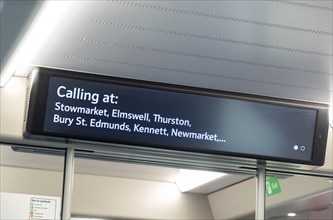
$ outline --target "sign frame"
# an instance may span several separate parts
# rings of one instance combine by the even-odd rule
[[[24,137],[29,138],[33,138],[36,136],[54,137],[70,139],[119,144],[124,144],[172,150],[177,150],[202,153],[241,157],[262,160],[267,160],[320,166],[324,164],[328,129],[328,105],[323,104],[269,97],[208,89],[186,86],[139,80],[93,74],[63,70],[38,67],[34,69],[30,75],[30,91],[28,99],[27,97],[26,124],[24,130]],[[44,123],[48,94],[48,89],[50,77],[59,77],[68,79],[81,80],[127,86],[152,89],[163,91],[167,91],[205,96],[220,98],[225,98],[283,106],[309,109],[317,111],[317,115],[311,160],[302,160],[269,156],[256,155],[243,153],[238,153],[200,149],[186,149],[175,146],[167,146],[163,144],[150,144],[139,142],[113,140],[109,138],[104,139],[77,135],[66,135],[55,132],[49,132],[44,130]]]

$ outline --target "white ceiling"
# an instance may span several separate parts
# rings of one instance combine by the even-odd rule
[[[98,74],[109,75],[194,86],[262,95],[329,103],[332,91],[332,1],[164,1],[72,1],[71,5],[54,31],[42,45],[36,57],[28,57],[28,64],[90,72]],[[17,72],[15,74],[27,76],[28,72]],[[41,31],[40,35],[46,34]]]
[[[332,45],[332,1],[126,1],[72,1],[71,7],[53,32],[42,45],[31,45],[40,48],[36,56],[30,55],[22,62],[33,65],[89,72],[99,74],[194,86],[261,95],[325,103],[330,104],[333,90],[332,63],[333,50]],[[167,181],[172,181],[178,170],[169,168],[132,166],[124,164],[108,164],[92,161],[78,165],[86,172],[114,172],[108,174],[117,176],[124,175],[128,177]],[[28,73],[17,70],[14,75],[26,77]],[[10,2],[6,0],[1,8],[5,9]],[[34,160],[25,155],[23,160]],[[12,13],[11,19],[15,19],[15,13]],[[1,28],[1,34],[6,31]],[[42,37],[44,32],[39,33]]]
[[[153,166],[138,164],[134,164],[114,162],[82,159],[76,158],[75,161],[75,173],[109,176],[123,178],[138,179],[156,181],[171,182],[175,183],[177,180],[179,169],[169,167]],[[10,145],[0,145],[0,165],[4,166],[21,167],[35,169],[42,169],[63,172],[65,159],[64,156],[58,156],[43,154],[36,154],[13,151]],[[189,192],[196,193],[208,194],[249,178],[252,176],[247,175],[236,175],[234,174],[221,177],[213,181],[190,190]]]

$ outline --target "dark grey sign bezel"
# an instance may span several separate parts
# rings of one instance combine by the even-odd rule
[[[328,106],[324,104],[299,101],[276,98],[254,95],[208,89],[186,86],[174,85],[162,83],[114,77],[64,70],[44,68],[36,68],[32,76],[30,94],[25,131],[25,137],[43,136],[75,139],[82,140],[133,145],[140,146],[170,149],[194,152],[234,156],[248,158],[252,158],[260,160],[267,160],[303,164],[320,166],[324,164],[328,131]],[[312,156],[311,160],[292,160],[288,158],[284,158],[271,156],[263,156],[259,154],[255,155],[218,151],[214,151],[203,149],[195,149],[172,146],[159,145],[146,143],[140,143],[129,141],[116,140],[109,138],[98,138],[75,135],[70,135],[58,132],[49,132],[44,130],[44,122],[47,100],[49,80],[51,76],[106,83],[129,86],[153,89],[201,95],[220,98],[227,98],[278,105],[317,110],[317,116],[315,131]]]

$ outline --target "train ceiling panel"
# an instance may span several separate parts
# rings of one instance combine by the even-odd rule
[[[56,29],[43,45],[37,56],[28,64],[90,72],[100,74],[216,89],[269,96],[329,103],[332,91],[332,1],[326,1],[181,1],[84,1],[73,3]]]

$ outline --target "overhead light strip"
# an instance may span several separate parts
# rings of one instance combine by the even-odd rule
[[[6,84],[14,74],[18,75],[22,75],[29,71],[29,66],[40,51],[43,46],[50,38],[61,22],[66,16],[70,9],[73,4],[73,1],[46,1],[42,7],[40,11],[36,16],[36,19],[32,23],[30,27],[16,48],[14,52],[11,56],[9,60],[6,64],[0,76],[0,87],[4,87]]]
[[[193,170],[181,169],[179,172],[177,179],[176,184],[180,192],[187,192],[200,186],[204,185],[217,179],[223,176],[227,175],[228,174],[217,172],[207,171]]]

